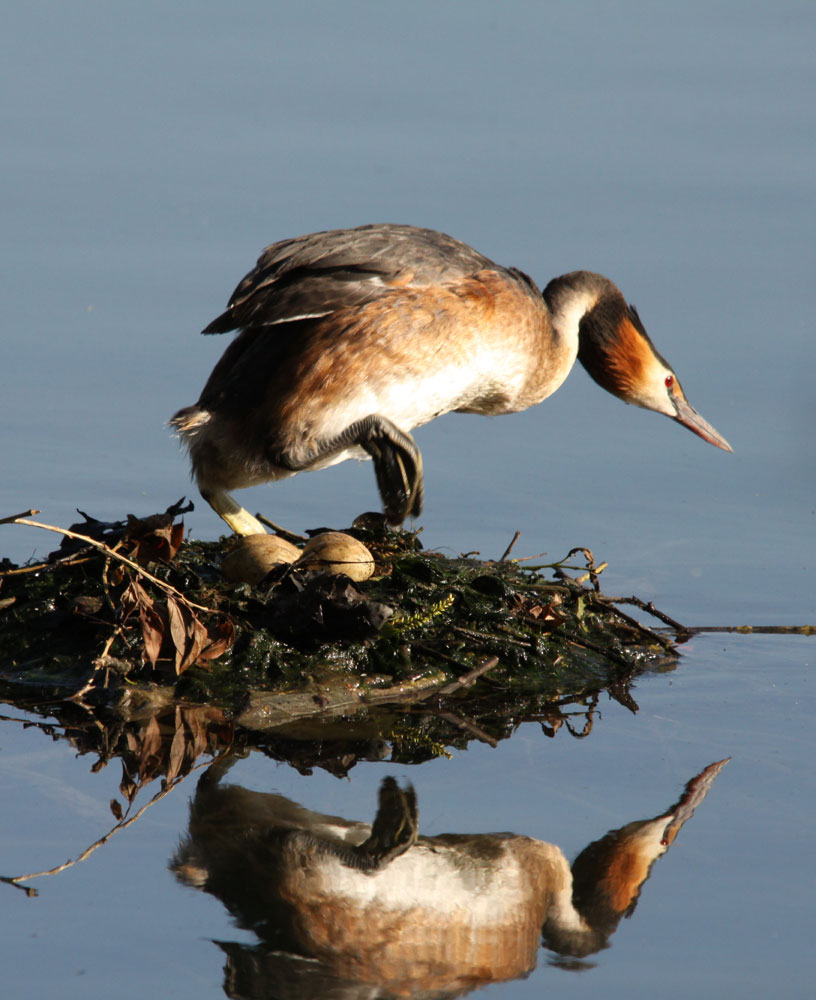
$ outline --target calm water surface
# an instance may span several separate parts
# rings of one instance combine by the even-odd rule
[[[519,528],[518,555],[561,554],[581,543],[609,562],[604,589],[648,598],[686,624],[802,624],[816,621],[813,579],[816,550],[813,239],[816,114],[816,10],[811,3],[692,2],[685,4],[269,4],[16,5],[3,16],[2,52],[4,333],[0,342],[2,465],[0,516],[36,506],[49,523],[70,524],[77,506],[100,518],[153,513],[191,490],[184,461],[162,422],[194,399],[226,341],[198,336],[267,242],[312,230],[388,219],[441,228],[540,281],[581,266],[609,274],[636,305],[657,345],[675,366],[693,404],[733,443],[727,456],[656,415],[622,406],[577,369],[555,398],[529,413],[493,420],[452,415],[417,432],[426,470],[425,545],[496,557]],[[637,716],[609,701],[589,740],[527,726],[496,750],[479,747],[413,770],[370,763],[343,782],[320,773],[306,778],[255,755],[235,767],[231,780],[353,818],[370,818],[380,777],[393,772],[417,785],[423,832],[511,830],[559,843],[569,857],[610,828],[659,813],[704,765],[728,755],[734,758],[643,890],[637,910],[583,974],[553,968],[545,951],[530,979],[488,989],[494,997],[560,995],[810,996],[813,978],[813,638],[705,635],[690,643],[676,672],[639,681]],[[178,885],[165,867],[185,826],[192,778],[81,865],[40,882],[38,900],[0,885],[0,938],[8,996],[219,996],[224,959],[214,941],[250,941],[216,900]],[[99,773],[8,708],[0,733],[2,875],[38,870],[71,858],[107,830],[120,776],[114,764]],[[243,494],[244,503],[291,527],[340,526],[377,502],[371,466],[350,464]],[[54,547],[40,532],[1,527],[0,552],[19,561]],[[200,503],[187,523],[197,537],[218,537],[218,519]]]

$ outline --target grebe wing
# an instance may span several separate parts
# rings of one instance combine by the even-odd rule
[[[483,269],[498,269],[494,263],[468,246],[442,233],[405,225],[376,224],[350,229],[320,232],[278,242],[264,249],[254,269],[242,279],[230,299],[227,310],[206,327],[203,333],[218,333],[240,328],[275,325],[300,319],[318,318],[338,310],[366,304],[399,287],[419,288],[452,282]]]

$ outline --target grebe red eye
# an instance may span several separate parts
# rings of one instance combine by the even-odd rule
[[[665,386],[670,389],[674,383],[674,377],[671,373],[665,377]]]

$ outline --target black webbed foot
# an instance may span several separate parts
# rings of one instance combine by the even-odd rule
[[[354,849],[360,868],[375,871],[386,866],[416,843],[418,832],[418,811],[416,795],[413,786],[409,784],[401,789],[393,777],[386,777],[380,786],[378,810],[368,839]]]
[[[369,439],[367,443],[360,442],[372,457],[379,491],[383,501],[386,517],[390,524],[400,524],[409,516],[417,516],[421,513],[423,494],[422,462],[420,453],[411,437],[398,430],[395,425],[391,425]]]

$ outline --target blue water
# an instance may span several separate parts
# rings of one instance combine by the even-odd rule
[[[604,590],[640,594],[688,624],[802,624],[815,622],[816,480],[814,457],[814,178],[816,174],[816,11],[811,3],[693,2],[680,5],[583,3],[269,4],[17,4],[4,11],[0,50],[3,170],[0,254],[5,318],[0,348],[1,516],[39,507],[46,522],[68,525],[77,506],[100,518],[152,513],[192,491],[184,459],[163,423],[179,406],[193,402],[226,340],[198,337],[266,243],[299,233],[372,221],[401,221],[443,229],[540,281],[581,266],[609,274],[634,303],[658,347],[675,367],[692,402],[735,446],[728,456],[654,414],[621,405],[577,369],[555,397],[529,412],[496,420],[452,415],[417,431],[426,473],[425,545],[498,557],[518,528],[517,555],[560,555],[580,543],[608,562]],[[540,966],[530,980],[489,990],[494,997],[585,993],[809,996],[813,884],[808,835],[813,825],[813,638],[706,636],[694,640],[677,672],[639,683],[637,717],[610,703],[593,738],[546,740],[531,726],[495,751],[481,748],[414,770],[425,830],[512,829],[558,842],[569,855],[610,826],[657,813],[702,766],[730,754],[734,759],[645,888],[637,911],[584,976]],[[64,996],[220,996],[221,960],[211,940],[236,935],[219,903],[178,887],[163,867],[184,827],[186,785],[79,867],[42,882],[38,901],[7,888],[0,911],[0,946],[22,971],[7,988],[22,998],[58,988]],[[89,774],[89,762],[16,723],[2,724],[3,874],[51,866],[103,833],[119,773]],[[294,529],[343,524],[378,502],[370,464],[350,464],[241,494],[243,503]],[[384,766],[358,767],[347,784],[319,775],[306,779],[253,757],[234,779],[283,791],[316,808],[367,818]],[[33,529],[1,526],[0,553],[18,560],[49,551],[57,540]],[[197,537],[218,537],[220,521],[200,502],[187,523]]]

